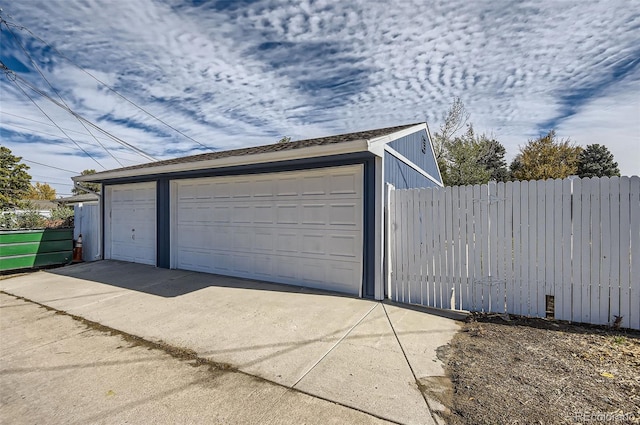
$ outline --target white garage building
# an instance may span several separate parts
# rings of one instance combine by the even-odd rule
[[[195,155],[75,177],[74,182],[102,182],[102,222],[103,258],[154,265],[158,267],[191,270],[322,289],[379,299],[384,296],[383,273],[383,225],[385,182],[399,188],[442,186],[426,125],[422,123],[307,140]]]

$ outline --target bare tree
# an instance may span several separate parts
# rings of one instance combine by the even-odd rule
[[[440,127],[439,131],[433,135],[433,145],[436,159],[439,163],[446,155],[446,147],[447,143],[453,141],[455,134],[463,128],[464,128],[468,121],[470,115],[467,111],[460,97],[455,97],[451,106],[448,111],[444,121]]]

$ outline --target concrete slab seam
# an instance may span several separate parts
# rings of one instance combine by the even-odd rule
[[[323,355],[306,371],[302,375],[290,388],[295,388],[295,386],[317,366],[325,357],[329,354],[356,328],[380,303],[377,303],[372,306],[373,307],[349,329],[347,331],[339,340],[335,342],[333,346]]]
[[[399,338],[391,320],[387,311],[383,303],[381,303],[386,316],[390,326],[401,350],[407,364],[408,365],[415,382],[418,388],[418,390],[422,396],[429,411],[430,415],[436,424],[440,423],[438,419],[434,413],[429,403],[428,399],[422,390],[421,385],[409,360],[405,350]]]
[[[285,389],[282,396],[291,391],[306,395],[321,400],[356,411],[366,414],[372,417],[398,425],[404,425],[395,420],[365,410],[351,405],[324,397],[301,389],[290,387],[274,381],[236,369],[231,365],[224,363],[220,363],[204,358],[198,357],[196,353],[192,350],[173,347],[161,341],[157,342],[151,341],[101,324],[67,312],[15,294],[0,290],[0,294],[7,295],[23,301],[37,305],[47,310],[63,315],[67,316],[84,324],[95,331],[109,333],[134,340],[137,343],[143,343],[148,346],[164,352],[174,358],[185,361],[193,361],[198,365],[208,365],[214,367],[223,372],[232,373],[238,373]],[[374,305],[369,311],[352,329],[370,313],[378,305]]]

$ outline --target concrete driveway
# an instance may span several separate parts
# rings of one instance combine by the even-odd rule
[[[434,396],[446,388],[447,382],[437,350],[448,343],[458,329],[458,324],[453,320],[402,307],[307,289],[184,271],[160,269],[143,265],[110,261],[87,263],[0,280],[0,290],[150,341],[194,351],[198,356],[301,392],[395,422],[411,424],[432,424],[440,420],[438,413],[441,407]]]

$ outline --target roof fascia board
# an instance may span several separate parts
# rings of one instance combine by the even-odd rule
[[[427,135],[431,149],[432,154],[434,159],[436,162],[436,169],[437,167],[439,181],[443,181],[440,169],[439,170],[439,165],[437,160],[435,152],[435,148],[433,144],[433,140],[430,131],[428,124],[425,122],[426,129]]]
[[[140,176],[156,174],[165,174],[183,171],[228,167],[240,165],[247,165],[316,157],[368,151],[367,140],[357,140],[349,142],[329,144],[281,151],[247,155],[234,156],[209,160],[179,163],[153,167],[139,168],[134,169],[101,173],[97,176],[91,175],[76,176],[71,179],[75,182],[89,182],[102,181],[117,178]]]
[[[385,144],[384,150],[413,169],[439,186],[444,188],[444,185],[435,178],[421,168],[410,160],[389,146]]]
[[[370,139],[368,142],[368,147],[369,151],[380,157],[384,156],[385,147],[389,143],[393,141],[417,132],[422,130],[426,130],[426,123],[421,123],[396,132],[375,138]]]

